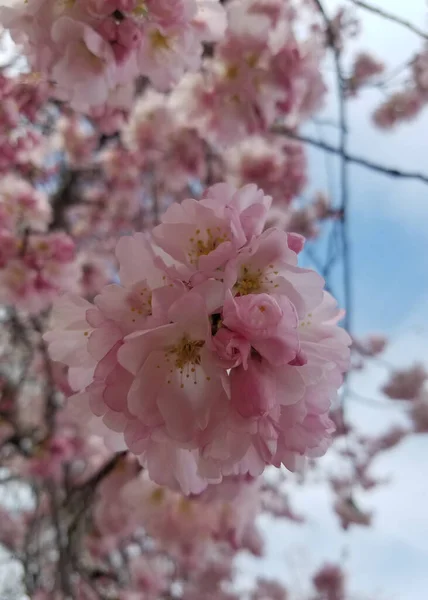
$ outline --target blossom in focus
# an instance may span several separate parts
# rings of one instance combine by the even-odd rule
[[[199,493],[210,483],[219,483],[226,476],[260,475],[268,464],[297,470],[307,456],[320,457],[328,448],[334,427],[327,414],[348,366],[350,338],[337,324],[342,315],[332,297],[323,291],[324,280],[313,271],[298,266],[297,253],[303,248],[300,238],[280,230],[264,228],[270,201],[254,184],[237,189],[228,184],[218,184],[208,189],[201,200],[188,199],[170,206],[150,237],[142,234],[121,238],[116,249],[121,284],[106,285],[92,303],[67,294],[56,303],[54,328],[44,336],[52,358],[69,366],[69,382],[80,400],[139,457],[153,481],[190,493]]]

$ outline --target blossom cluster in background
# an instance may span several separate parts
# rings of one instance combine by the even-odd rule
[[[10,599],[144,600],[295,600],[348,600],[355,597],[349,589],[346,566],[319,562],[303,574],[303,587],[260,578],[240,590],[235,560],[243,551],[259,558],[265,553],[259,515],[299,524],[307,520],[296,489],[309,484],[327,488],[338,527],[370,527],[376,516],[366,494],[386,483],[373,466],[379,456],[401,444],[409,435],[428,432],[427,372],[423,366],[390,366],[383,354],[389,343],[382,334],[359,339],[352,330],[352,298],[344,292],[341,311],[332,296],[349,286],[349,208],[346,194],[317,188],[308,167],[307,143],[339,155],[344,183],[353,155],[344,157],[348,116],[317,114],[329,101],[331,69],[337,70],[344,109],[370,87],[383,91],[372,120],[381,130],[415,117],[427,103],[426,46],[405,64],[403,85],[398,71],[363,49],[346,56],[360,29],[355,10],[346,6],[330,12],[320,0],[5,0],[0,3],[0,49],[10,50],[10,36],[16,45],[0,65],[0,538],[1,559],[7,561],[7,581],[0,580],[0,596]],[[402,407],[402,419],[374,435],[366,434],[349,418],[348,401],[372,402],[353,390],[353,374],[374,363],[386,368],[381,407]],[[342,131],[342,148],[331,146],[321,138],[325,125]],[[382,166],[356,159],[362,165],[382,172]]]
[[[186,69],[197,69],[200,64],[203,42],[213,42],[221,37],[226,26],[224,10],[218,0],[180,0],[173,2],[166,0],[78,0],[74,2],[57,2],[53,0],[39,0],[32,2],[21,1],[17,2],[3,2],[0,8],[0,19],[17,43],[21,44],[33,70],[54,86],[53,91],[57,97],[68,102],[72,107],[85,110],[108,103],[120,106],[130,106],[134,96],[135,80],[144,74],[157,87],[165,89],[176,83]]]

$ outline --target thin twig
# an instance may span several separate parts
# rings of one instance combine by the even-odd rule
[[[364,396],[351,390],[349,392],[349,397],[356,401],[369,406],[373,408],[386,409],[394,409],[401,408],[406,405],[403,401],[401,404],[394,401],[394,403],[386,402],[372,398]]]
[[[336,42],[335,32],[320,0],[315,0],[315,3],[320,13],[325,24],[327,38],[330,47],[333,53],[336,75],[337,90],[339,109],[339,125],[340,137],[339,141],[340,173],[341,184],[340,189],[340,209],[342,217],[341,237],[342,241],[343,261],[344,290],[346,311],[344,322],[345,329],[349,332],[351,331],[352,311],[352,273],[350,255],[348,224],[349,186],[348,155],[347,149],[348,137],[348,129],[345,90],[345,83],[341,61],[341,55],[340,50]]]
[[[391,168],[369,160],[362,157],[346,153],[345,157],[348,163],[352,163],[388,176],[396,178],[409,179],[417,180],[428,185],[428,175],[419,172],[402,170]],[[322,140],[320,140],[305,135],[299,134],[281,125],[276,125],[272,128],[272,132],[278,134],[294,139],[336,155],[341,156],[341,149]]]
[[[333,54],[335,69],[339,115],[339,143],[338,154],[340,158],[340,201],[339,208],[341,215],[340,223],[335,222],[331,236],[335,235],[338,226],[342,249],[343,283],[345,311],[344,320],[344,327],[350,334],[352,330],[352,317],[353,313],[352,306],[352,263],[350,254],[348,209],[350,196],[349,192],[348,127],[348,120],[345,90],[345,80],[342,65],[342,58],[336,35],[330,20],[325,11],[321,0],[314,0],[324,22],[327,40]],[[342,390],[342,413],[344,418],[345,401],[347,396],[349,385],[349,374],[345,372]]]
[[[391,13],[381,8],[372,5],[362,0],[350,0],[354,5],[364,9],[382,18],[386,19],[404,27],[416,34],[424,39],[428,40],[428,33],[424,31],[409,21],[401,17]]]

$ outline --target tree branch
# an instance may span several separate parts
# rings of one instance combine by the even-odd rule
[[[45,415],[48,432],[48,436],[52,435],[55,425],[55,416],[59,407],[57,403],[56,394],[56,389],[55,380],[49,355],[47,347],[43,337],[43,328],[38,319],[35,316],[31,321],[35,330],[40,335],[39,347],[43,357],[46,377],[45,386],[46,404],[45,411]]]
[[[388,176],[396,178],[410,179],[414,179],[428,185],[428,175],[414,171],[408,171],[391,168],[369,160],[362,157],[346,153],[345,157],[348,163],[352,163]],[[272,132],[281,135],[294,139],[336,155],[341,156],[341,149],[322,140],[319,140],[305,135],[299,134],[281,125],[276,125],[272,128]]]
[[[64,595],[64,600],[72,600],[73,596],[73,590],[70,579],[69,564],[61,521],[60,510],[60,502],[54,481],[48,486],[51,502],[51,512],[53,525],[56,533],[56,540],[58,552],[58,578],[61,590]]]
[[[68,500],[69,509],[75,505],[75,513],[69,524],[68,529],[69,535],[71,535],[75,529],[80,519],[85,513],[89,505],[88,499],[93,496],[98,486],[120,463],[127,454],[128,452],[124,451],[116,454],[108,461],[89,479],[79,486],[74,489]]]
[[[351,330],[352,308],[352,267],[350,257],[348,226],[348,221],[347,216],[349,201],[349,178],[347,145],[348,139],[348,131],[347,114],[345,92],[345,79],[343,75],[342,62],[340,50],[336,41],[336,36],[330,21],[325,11],[321,0],[314,0],[325,24],[327,39],[333,54],[335,67],[337,90],[339,109],[339,124],[340,134],[339,145],[340,167],[340,209],[342,217],[341,220],[342,225],[340,230],[342,243],[343,259],[343,279],[346,313],[345,312],[344,323],[345,328],[349,333]]]
[[[80,491],[95,490],[99,483],[115,469],[120,463],[127,454],[126,450],[116,454],[99,469],[92,477],[77,488],[76,487],[76,491]]]
[[[428,40],[428,33],[427,33],[415,25],[403,18],[393,14],[381,8],[372,5],[362,0],[348,0],[356,6],[360,7],[380,17],[388,20],[402,26],[416,34],[424,39]]]

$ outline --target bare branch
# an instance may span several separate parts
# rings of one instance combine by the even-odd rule
[[[85,514],[87,509],[90,505],[89,500],[96,491],[97,487],[120,463],[127,454],[125,451],[116,454],[99,469],[93,476],[78,487],[74,489],[68,501],[69,509],[75,505],[75,513],[68,526],[69,535],[72,535],[78,524],[81,517]]]
[[[75,490],[82,491],[95,490],[98,484],[106,477],[117,467],[127,454],[128,452],[124,451],[116,454],[107,462],[90,479],[85,482],[78,488]]]
[[[385,409],[396,409],[399,407],[405,407],[406,401],[399,402],[395,400],[392,402],[387,402],[373,398],[362,395],[353,391],[354,390],[349,390],[348,394],[350,398],[358,402],[374,408]]]
[[[424,31],[418,27],[407,20],[403,18],[393,14],[381,8],[372,5],[362,0],[348,0],[356,6],[364,9],[380,17],[388,20],[402,26],[416,34],[424,39],[428,40],[428,33]]]
[[[396,178],[409,179],[417,180],[428,185],[428,175],[419,172],[402,170],[385,166],[362,157],[346,153],[345,157],[348,163],[352,163],[388,176]],[[294,139],[328,152],[332,154],[341,155],[341,149],[322,140],[319,140],[305,135],[299,134],[281,125],[276,125],[272,128],[272,132]]]
[[[44,362],[46,377],[45,386],[46,404],[45,413],[48,430],[48,435],[51,435],[54,429],[55,423],[55,416],[58,409],[59,408],[56,397],[56,389],[55,380],[49,355],[46,344],[43,338],[43,327],[37,318],[33,318],[31,322],[32,322],[34,328],[40,336],[39,346]]]
[[[64,595],[64,600],[72,600],[73,596],[73,590],[70,579],[69,567],[69,563],[67,555],[67,546],[64,539],[64,534],[61,522],[60,511],[61,506],[58,491],[54,482],[49,485],[49,490],[51,501],[51,510],[53,525],[56,532],[56,538],[58,553],[58,579],[61,590]]]
[[[349,332],[351,331],[352,311],[352,266],[350,258],[350,253],[347,215],[349,202],[349,175],[347,146],[349,130],[347,120],[347,114],[345,92],[345,79],[343,74],[341,54],[340,49],[336,42],[336,36],[331,23],[325,11],[321,0],[314,0],[322,17],[325,24],[327,39],[333,54],[335,66],[339,109],[339,120],[340,136],[339,145],[340,167],[340,195],[341,227],[340,231],[342,243],[343,261],[343,280],[346,311],[344,319],[344,327]]]

